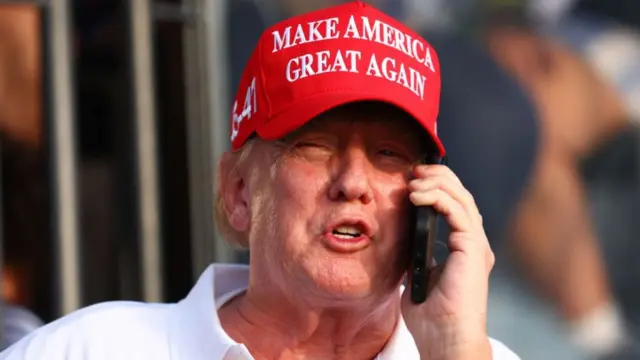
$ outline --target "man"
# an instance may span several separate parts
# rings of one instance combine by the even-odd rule
[[[115,302],[89,307],[47,325],[0,355],[0,359],[172,359],[413,359],[510,360],[519,358],[503,345],[486,337],[487,278],[495,261],[472,197],[455,175],[444,165],[418,165],[426,154],[444,156],[436,125],[440,86],[440,67],[435,51],[423,39],[398,22],[362,2],[357,1],[296,17],[278,24],[264,32],[246,67],[232,111],[231,133],[232,151],[225,153],[218,165],[218,219],[227,241],[252,248],[250,266],[214,265],[207,269],[186,299],[174,305]],[[420,304],[411,303],[408,292],[401,293],[408,263],[408,248],[413,222],[410,216],[413,206],[432,206],[445,218],[452,230],[448,242],[451,252],[445,264],[433,268],[428,299]]]

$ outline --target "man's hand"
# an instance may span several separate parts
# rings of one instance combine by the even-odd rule
[[[495,259],[482,225],[482,218],[473,198],[450,169],[442,165],[419,165],[414,170],[416,178],[409,183],[410,199],[415,206],[431,206],[446,219],[451,228],[451,232],[448,242],[450,254],[445,264],[432,267],[429,282],[429,295],[423,304],[415,304],[411,302],[408,289],[403,296],[402,310],[404,319],[417,345],[423,360],[483,360],[492,358],[491,346],[486,331],[486,318],[489,276]]]

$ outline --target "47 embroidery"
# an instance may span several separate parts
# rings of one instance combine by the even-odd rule
[[[243,120],[252,117],[257,111],[256,77],[253,77],[251,84],[247,88],[247,89],[242,110],[239,114],[237,113],[238,109],[238,103],[237,99],[234,103],[232,113],[233,121],[232,119],[231,140],[232,142],[237,136],[239,132],[240,126]]]

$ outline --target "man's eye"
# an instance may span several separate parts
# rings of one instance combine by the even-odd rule
[[[318,142],[311,142],[305,141],[302,141],[295,143],[295,146],[300,148],[309,147],[324,147],[324,145]]]
[[[381,149],[383,150],[379,150],[379,154],[384,156],[395,157],[403,157],[402,155],[395,151],[388,149]]]
[[[294,143],[292,148],[293,152],[308,159],[325,159],[333,153],[333,149],[331,145],[325,142],[321,141],[310,141],[306,140],[304,141],[298,141]]]

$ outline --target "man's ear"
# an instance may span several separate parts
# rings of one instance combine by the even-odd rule
[[[223,202],[225,215],[230,226],[238,232],[246,232],[249,228],[251,215],[247,184],[246,179],[244,179],[239,170],[237,160],[238,155],[226,151],[221,158],[219,163],[220,185],[221,198]]]

